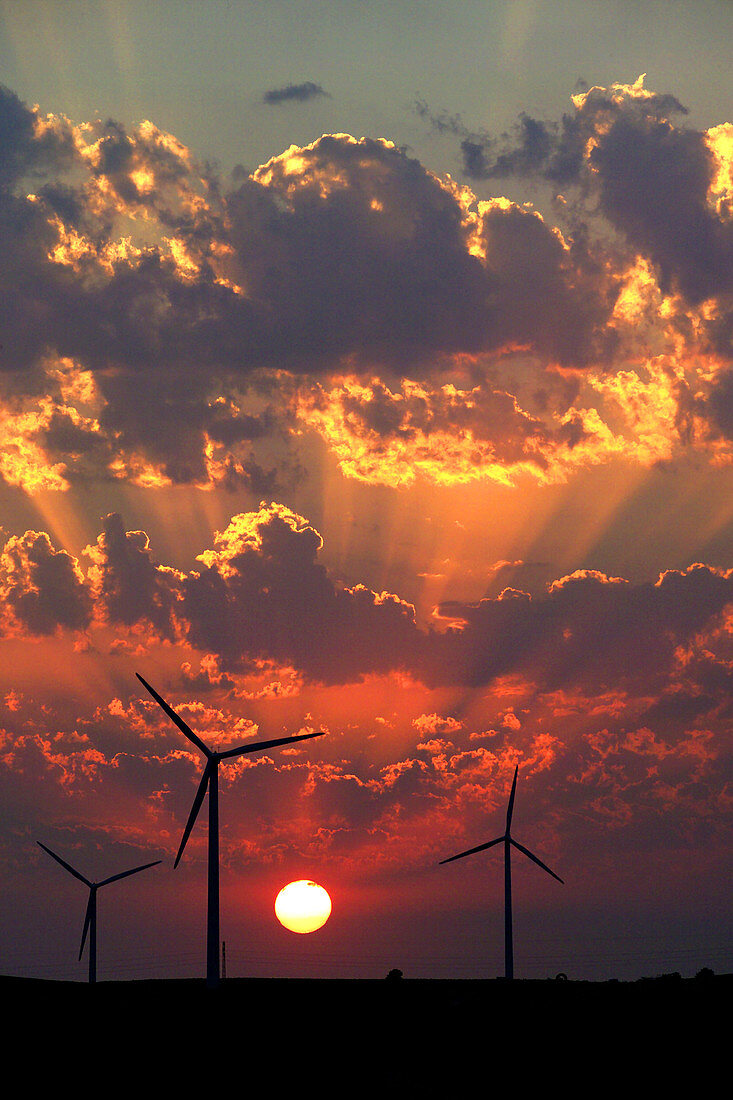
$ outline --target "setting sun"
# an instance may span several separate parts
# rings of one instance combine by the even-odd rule
[[[332,907],[329,894],[323,887],[312,881],[300,880],[289,883],[280,890],[275,901],[275,913],[281,924],[291,931],[302,934],[312,932],[323,926],[330,916]]]

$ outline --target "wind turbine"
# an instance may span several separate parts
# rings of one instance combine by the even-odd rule
[[[174,870],[178,865],[208,789],[209,799],[207,942],[207,986],[212,987],[218,986],[220,975],[219,946],[219,825],[218,802],[218,765],[221,760],[323,735],[323,731],[258,742],[219,752],[211,751],[185,722],[137,672],[138,679],[180,730],[206,757],[206,763],[184,832],[174,864]]]
[[[97,890],[113,882],[132,875],[160,863],[160,859],[117,874],[96,883],[89,880],[54,852],[39,841],[36,843],[72,875],[86,885],[90,890],[78,959],[81,959],[87,937],[89,933],[89,983],[96,983],[96,923],[97,919],[96,902]]]
[[[441,865],[487,849],[502,842],[504,843],[505,915],[505,977],[512,980],[514,976],[512,922],[511,871],[511,849],[512,845],[563,885],[564,881],[535,855],[515,840],[510,833],[517,780],[518,764],[515,770],[507,811],[505,833],[500,837],[457,854],[439,862]]]

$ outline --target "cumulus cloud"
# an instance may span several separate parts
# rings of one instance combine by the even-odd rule
[[[459,195],[388,141],[331,135],[301,149],[294,148],[259,168],[230,199],[233,244],[254,296],[269,299],[279,327],[263,333],[268,339],[261,352],[278,355],[280,362],[295,369],[319,372],[337,367],[353,356],[365,362],[403,365],[471,345],[485,305],[486,290],[479,261],[468,252],[468,230]]]
[[[9,537],[0,556],[0,596],[5,616],[10,615],[10,623],[6,623],[6,629],[12,629],[14,624],[32,634],[46,635],[63,628],[74,631],[83,630],[89,625],[92,611],[92,599],[77,561],[64,551],[54,549],[46,532],[27,531],[24,535]]]
[[[731,148],[727,127],[715,127],[709,133],[678,125],[677,119],[688,112],[673,95],[648,91],[641,76],[633,85],[613,84],[607,88],[597,86],[573,96],[574,113],[566,114],[559,125],[522,115],[513,135],[507,135],[499,152],[495,139],[463,140],[465,174],[473,178],[500,179],[509,176],[538,176],[559,187],[579,185],[596,200],[609,223],[626,236],[629,243],[656,266],[662,291],[679,290],[692,304],[730,292],[733,275],[733,231],[730,215],[730,191],[721,178],[720,161],[730,163]]]
[[[29,110],[21,100],[9,89],[0,85],[0,139],[2,143],[3,155],[0,164],[0,188],[9,192],[18,179],[27,176],[40,179],[59,165],[66,166],[73,161],[75,152],[72,128],[64,121],[55,120],[50,116],[44,120],[37,110]]]
[[[174,611],[184,576],[177,571],[154,562],[146,533],[139,531],[125,531],[121,517],[111,513],[105,519],[104,530],[94,546],[88,546],[83,554],[92,562],[89,577],[98,609],[110,622],[127,626],[145,624],[153,628],[159,636],[170,639],[175,637],[176,632]]]
[[[162,639],[187,645],[200,655],[198,674],[187,664],[180,682],[209,691],[227,692],[236,687],[236,675],[265,672],[266,683],[248,698],[281,698],[297,681],[327,684],[357,683],[368,677],[404,672],[429,686],[486,687],[512,675],[533,683],[538,692],[569,690],[591,693],[641,691],[644,683],[655,691],[693,667],[709,667],[700,656],[701,639],[708,639],[709,655],[727,643],[733,599],[733,572],[701,564],[662,573],[656,582],[636,583],[587,569],[556,580],[533,595],[509,587],[474,604],[447,600],[438,606],[437,627],[418,624],[413,607],[396,594],[336,583],[319,559],[323,538],[305,518],[273,502],[254,512],[237,514],[198,557],[199,567],[186,573],[157,562],[144,531],[126,531],[119,515],[107,516],[102,535],[83,553],[88,568],[52,546],[48,535],[31,532],[9,539],[2,554],[2,582],[6,605],[15,620],[35,634],[48,634],[60,627],[79,632],[104,623],[133,632],[143,644]],[[460,729],[460,720],[424,712],[414,723],[424,736]],[[517,706],[505,706],[493,720],[517,728]]]
[[[624,233],[629,241],[653,262],[658,272],[661,290],[677,289],[693,304],[729,293],[733,290],[733,221],[728,217],[722,218],[708,201],[714,174],[714,159],[705,134],[697,131],[676,129],[670,122],[648,115],[641,118],[622,114],[599,139],[590,156],[590,167],[598,176],[601,208],[611,224]]]
[[[445,735],[454,733],[462,729],[462,723],[458,720],[451,716],[442,716],[435,713],[430,714],[422,714],[414,719],[412,724],[418,731],[421,737],[434,737],[439,734]],[[443,744],[449,744],[448,741]]]
[[[566,684],[589,691],[633,685],[641,691],[644,684],[660,686],[673,670],[679,655],[702,631],[711,630],[721,621],[733,598],[733,573],[699,564],[682,571],[667,571],[654,583],[634,584],[593,571],[583,570],[551,583],[545,598],[533,598],[526,593],[507,589],[496,599],[485,599],[476,604],[444,603],[439,611],[458,627],[434,640],[428,676],[442,682],[441,669],[451,668],[453,675],[472,685],[486,684],[503,675],[520,673],[546,691]]]
[[[393,594],[374,592],[361,585],[346,589],[335,585],[316,558],[323,541],[308,521],[280,505],[272,504],[257,512],[234,516],[227,529],[216,536],[214,548],[198,555],[203,567],[186,577],[180,614],[187,624],[189,643],[218,655],[223,664],[236,668],[253,661],[270,661],[279,666],[293,666],[309,677],[331,684],[360,679],[364,674],[388,671],[399,663],[401,650],[415,633],[414,608]]]
[[[562,230],[530,206],[496,196],[484,201],[449,177],[441,179],[390,141],[336,134],[285,151],[229,186],[176,139],[147,120],[129,129],[112,119],[81,124],[28,107],[9,91],[0,96],[0,122],[5,138],[0,214],[8,245],[0,262],[2,345],[0,398],[5,412],[0,476],[32,492],[112,477],[144,485],[220,486],[266,498],[298,474],[297,443],[304,422],[332,446],[346,475],[380,480],[373,457],[381,443],[397,481],[403,468],[440,482],[483,476],[511,482],[518,471],[544,481],[621,453],[648,464],[694,445],[729,458],[727,375],[730,359],[730,132],[727,123],[703,133],[676,124],[683,110],[672,96],[648,92],[641,81],[575,94],[573,111],[556,127],[524,116],[515,136],[479,146],[491,180],[514,174],[541,177],[586,198],[585,213],[571,200]],[[666,371],[666,398],[653,427],[616,399],[614,384],[621,374],[658,405]],[[461,119],[442,119],[442,127],[463,132]],[[592,226],[616,230],[614,246]],[[442,445],[451,434],[465,454]]]

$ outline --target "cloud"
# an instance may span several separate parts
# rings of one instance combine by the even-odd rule
[[[54,550],[48,535],[31,531],[9,538],[2,553],[0,581],[11,630],[15,622],[34,634],[93,631],[109,625],[132,632],[137,643],[148,646],[163,639],[199,654],[198,674],[187,660],[181,682],[207,691],[232,692],[240,674],[253,675],[263,681],[245,693],[252,699],[284,697],[296,683],[347,684],[382,675],[406,674],[428,686],[485,687],[514,676],[533,684],[535,692],[580,691],[590,694],[651,691],[662,695],[670,682],[691,675],[709,677],[709,692],[723,671],[733,598],[733,572],[702,564],[662,573],[655,583],[634,583],[593,570],[580,570],[530,594],[510,587],[475,603],[446,601],[439,605],[435,627],[418,624],[413,606],[396,594],[336,583],[318,559],[324,541],[309,521],[281,504],[272,503],[252,512],[237,514],[198,557],[198,567],[186,573],[157,562],[144,531],[126,531],[118,514],[106,516],[103,534],[83,552],[88,569],[64,552]],[[463,720],[439,717],[437,711],[417,718],[414,727],[433,734],[460,729]],[[506,715],[520,714],[509,700],[490,720],[506,726]]]
[[[84,554],[91,562],[89,577],[98,609],[109,622],[128,626],[147,625],[153,628],[156,635],[171,640],[176,636],[175,606],[180,597],[180,587],[184,576],[177,571],[154,562],[146,533],[139,531],[125,531],[120,515],[110,513],[104,521],[104,530],[95,545],[86,547]]]
[[[678,655],[702,633],[715,630],[733,599],[733,572],[698,564],[681,571],[667,571],[654,583],[634,584],[593,571],[580,571],[552,583],[543,599],[507,588],[497,599],[485,599],[475,604],[445,603],[438,610],[455,626],[445,634],[431,637],[425,649],[430,658],[425,670],[428,682],[441,683],[448,668],[450,678],[478,687],[508,674],[522,674],[544,692],[568,684],[589,692],[624,688],[660,690],[676,667]]]
[[[571,187],[577,198],[556,207],[563,231],[528,205],[495,196],[486,201],[448,177],[441,179],[389,141],[334,134],[277,155],[229,188],[174,137],[147,120],[130,129],[112,119],[80,125],[27,107],[10,92],[0,96],[0,119],[8,149],[0,195],[0,217],[8,244],[0,264],[2,450],[0,476],[30,493],[111,478],[144,486],[217,486],[269,499],[300,476],[298,442],[304,423],[327,440],[346,475],[369,480],[420,477],[442,483],[486,478],[512,484],[518,475],[548,481],[621,454],[645,464],[671,460],[689,446],[708,451],[715,462],[730,459],[726,371],[730,363],[730,130],[725,123],[704,134],[672,123],[683,110],[673,97],[649,92],[639,83],[591,89],[574,97],[574,110],[556,127],[523,115],[517,134],[480,145],[495,179],[515,172]],[[440,120],[440,125],[464,133],[460,118]]]
[[[619,118],[629,115],[640,121],[649,118],[659,120],[688,113],[673,95],[654,93],[644,88],[644,80],[642,76],[633,86],[615,83],[606,88],[597,86],[579,91],[571,97],[576,111],[564,114],[560,122],[541,120],[522,112],[512,130],[497,137],[485,132],[472,132],[462,125],[447,127],[463,139],[461,147],[465,158],[475,158],[474,172],[469,163],[464,163],[465,174],[482,179],[493,179],[536,174],[560,186],[578,182],[597,139],[609,130]]]
[[[561,188],[578,184],[595,201],[612,226],[625,235],[630,244],[655,265],[663,294],[677,289],[692,305],[730,292],[733,285],[733,231],[730,215],[730,188],[721,172],[720,163],[730,162],[730,142],[727,127],[716,127],[708,133],[680,126],[671,120],[688,113],[674,96],[648,91],[641,76],[633,85],[613,84],[573,95],[575,113],[565,115],[558,126],[522,114],[514,134],[505,136],[503,151],[497,152],[495,139],[464,138],[462,145],[465,175],[475,179],[501,179],[510,176],[538,176]]]
[[[223,667],[237,669],[257,661],[273,662],[277,666],[292,666],[310,678],[330,684],[359,680],[365,674],[387,671],[400,663],[400,650],[415,633],[414,608],[391,593],[376,593],[359,584],[353,588],[337,587],[316,559],[323,540],[306,520],[281,505],[271,504],[254,513],[235,515],[226,530],[216,535],[214,547],[198,556],[204,567],[189,574],[183,585],[180,618],[187,623],[189,643],[217,655]]]
[[[509,485],[524,474],[541,481],[562,480],[570,468],[588,462],[588,450],[581,445],[593,438],[579,416],[571,415],[551,425],[523,411],[510,393],[481,384],[461,391],[452,384],[437,388],[405,380],[392,391],[378,377],[366,382],[347,376],[330,390],[321,385],[302,386],[298,399],[298,419],[318,431],[334,450],[343,473],[367,482],[406,486],[420,476],[444,485],[486,479]]]
[[[463,167],[466,175],[473,180],[506,178],[513,175],[522,175],[545,169],[555,145],[554,135],[545,123],[522,113],[508,149],[493,155],[496,142],[488,136],[480,139],[475,136],[464,136],[460,146],[463,159]],[[549,178],[561,179],[564,173],[555,168],[547,168]]]
[[[110,118],[77,125],[0,94],[0,220],[6,246],[0,259],[0,473],[26,514],[50,515],[49,530],[6,535],[0,561],[3,643],[14,686],[0,701],[0,785],[8,816],[3,850],[20,854],[43,807],[44,824],[85,852],[118,843],[135,850],[176,851],[202,761],[133,678],[137,665],[203,735],[224,744],[324,727],[329,737],[222,768],[222,786],[232,791],[221,855],[234,868],[318,859],[372,882],[443,857],[500,829],[514,766],[521,763],[523,829],[529,846],[587,881],[589,834],[596,867],[614,851],[696,857],[711,837],[725,836],[733,666],[731,572],[702,562],[644,583],[585,569],[559,578],[550,563],[512,560],[488,566],[482,600],[443,600],[435,617],[419,618],[404,593],[344,580],[326,564],[343,559],[282,485],[326,446],[345,475],[378,485],[557,482],[597,462],[617,462],[644,483],[639,466],[672,463],[692,450],[713,465],[731,462],[733,433],[728,265],[730,130],[725,124],[702,134],[686,126],[675,98],[617,85],[588,91],[557,124],[524,116],[507,137],[470,133],[458,116],[433,123],[473,147],[475,189],[438,176],[393,143],[334,134],[285,150],[252,172],[225,180],[149,121],[130,128]],[[177,497],[182,486],[241,492],[191,568],[174,568],[143,530],[127,530],[120,515],[105,516],[102,533],[77,559],[60,545],[77,493],[56,512],[57,493],[84,488],[94,500],[113,487],[115,502]],[[488,189],[509,178],[538,180],[565,195],[538,211]],[[204,516],[222,516],[224,493],[196,494]],[[192,861],[205,850],[205,829],[193,836]],[[544,539],[542,509],[528,518]],[[424,571],[450,573],[438,556]]]
[[[559,231],[550,227],[537,212],[504,200],[492,200],[481,207],[480,239],[497,307],[495,322],[497,343],[501,346],[518,346],[531,333],[530,347],[544,359],[567,366],[582,367],[590,361],[605,361],[615,338],[608,326],[619,289],[618,280],[608,274],[581,234],[566,240]]]
[[[305,102],[314,98],[323,97],[330,97],[319,84],[309,81],[298,84],[289,83],[283,87],[267,90],[263,96],[263,103],[270,105],[279,105],[289,102]]]
[[[255,298],[268,300],[278,324],[263,352],[276,354],[291,370],[318,373],[340,367],[348,360],[394,365],[428,361],[435,355],[471,345],[483,311],[486,291],[480,263],[468,251],[468,226],[457,194],[388,141],[332,135],[269,160],[230,199],[234,248]]]
[[[719,431],[726,439],[733,440],[733,370],[727,370],[720,373],[708,397],[705,411]]]
[[[641,118],[622,114],[599,139],[590,156],[590,168],[598,174],[601,208],[611,224],[624,233],[629,241],[655,264],[663,293],[676,288],[692,304],[733,291],[733,223],[710,206],[708,199],[714,175],[713,157],[704,132],[678,129],[666,120],[647,115]]]
[[[3,582],[22,625],[68,659],[71,631],[134,633],[156,664],[150,679],[206,740],[226,746],[275,728],[296,733],[307,704],[306,728],[330,728],[330,736],[293,755],[266,754],[224,770],[222,785],[246,785],[247,799],[233,799],[222,856],[234,866],[327,853],[330,863],[374,878],[445,855],[485,835],[488,815],[502,813],[515,763],[533,792],[522,813],[529,834],[543,822],[545,844],[538,848],[552,865],[553,846],[580,862],[587,829],[597,825],[596,859],[613,843],[634,851],[663,823],[659,843],[669,846],[722,832],[726,811],[723,778],[729,757],[732,573],[700,564],[639,585],[589,569],[560,578],[535,596],[507,588],[496,598],[441,606],[454,625],[442,632],[418,626],[411,607],[396,596],[338,584],[320,563],[322,537],[305,518],[278,504],[235,516],[187,575],[157,563],[144,532],[125,532],[119,517],[111,517],[89,556],[88,572],[36,532],[10,541],[3,556]],[[49,827],[69,821],[71,802],[82,848],[97,829],[125,837],[126,843],[175,849],[200,772],[200,761],[155,704],[138,691],[128,657],[121,653],[112,686],[97,676],[93,695],[53,679],[41,698],[21,685],[0,700],[0,781],[11,827],[22,834],[41,799]],[[390,698],[390,724],[380,726],[373,752],[365,752],[373,710]],[[286,659],[300,692],[293,706],[274,686]],[[342,728],[324,719],[343,690],[354,720]],[[546,825],[560,783],[567,813],[548,832]],[[25,592],[40,598],[43,612],[17,598]],[[68,613],[70,591],[83,612]],[[79,654],[81,681],[91,658]],[[175,639],[175,653],[159,641]]]
[[[23,536],[10,536],[3,549],[0,558],[0,597],[6,616],[10,612],[10,622],[5,624],[5,629],[13,630],[14,625],[37,635],[49,635],[60,629],[75,631],[86,629],[91,621],[92,600],[78,562],[65,551],[55,550],[46,532],[27,531]]]
[[[0,84],[0,144],[4,152],[0,164],[0,190],[8,192],[21,177],[42,179],[46,173],[61,165],[68,166],[75,158],[74,140],[71,126],[64,120],[55,120],[52,115],[44,119],[36,109],[31,110],[9,89]]]
[[[422,714],[415,718],[412,723],[417,730],[421,737],[435,736],[439,734],[452,734],[462,729],[463,723],[451,716],[442,716],[435,713],[430,714]]]

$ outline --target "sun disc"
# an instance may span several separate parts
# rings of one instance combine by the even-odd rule
[[[330,916],[332,907],[330,897],[326,889],[311,880],[297,880],[289,883],[280,890],[275,901],[275,912],[278,920],[283,926],[291,931],[302,934],[312,932],[323,926]]]

